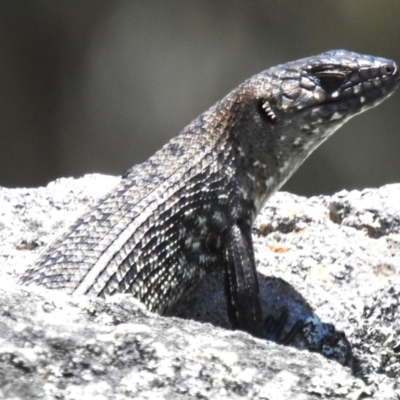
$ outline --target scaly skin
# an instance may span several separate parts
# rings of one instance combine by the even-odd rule
[[[106,195],[40,256],[37,262],[22,278],[23,282],[64,289],[71,293],[91,294],[104,297],[121,292],[128,292],[145,304],[149,310],[164,314],[185,292],[192,288],[208,273],[216,268],[224,268],[229,315],[233,328],[245,330],[257,336],[261,335],[261,312],[258,284],[250,229],[257,214],[267,200],[292,174],[316,148],[350,118],[378,104],[392,94],[399,81],[398,69],[395,63],[385,59],[338,50],[273,67],[247,80],[195,120],[146,162],[129,170],[117,187]]]

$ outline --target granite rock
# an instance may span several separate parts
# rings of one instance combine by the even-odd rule
[[[189,399],[343,399],[400,399],[400,185],[388,185],[381,188],[347,192],[307,199],[286,193],[278,193],[269,202],[255,223],[253,235],[260,280],[264,315],[277,321],[286,312],[284,333],[299,319],[317,321],[316,326],[340,339],[333,347],[321,342],[311,344],[303,331],[287,346],[229,329],[223,293],[222,274],[217,271],[202,281],[198,288],[178,303],[169,316],[163,317],[148,312],[134,299],[127,295],[118,295],[106,300],[75,296],[38,287],[23,287],[17,279],[35,259],[44,246],[50,243],[104,193],[115,185],[119,178],[99,175],[89,175],[79,179],[60,179],[43,188],[21,189],[0,188],[0,399]],[[349,344],[355,362],[349,363],[330,351],[342,341]]]

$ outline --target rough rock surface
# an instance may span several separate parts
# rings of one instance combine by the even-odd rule
[[[310,347],[299,335],[290,347],[229,330],[223,295],[221,273],[215,273],[203,281],[193,293],[181,301],[168,317],[161,317],[148,312],[129,296],[119,295],[105,301],[95,298],[71,296],[55,291],[18,285],[18,277],[34,260],[43,247],[52,241],[97,198],[115,185],[119,178],[89,174],[81,179],[60,179],[44,188],[30,189],[0,189],[0,399],[188,399],[333,399],[400,399],[400,185],[390,185],[377,189],[337,193],[331,197],[323,196],[307,199],[284,193],[275,195],[259,217],[254,227],[254,240],[261,284],[264,314],[278,319],[284,310],[288,311],[286,324],[290,327],[300,317],[314,316],[338,332],[343,331],[352,346],[354,356],[361,364],[352,370],[362,378],[356,377],[350,369],[317,353],[301,349]],[[323,347],[314,350],[329,356]]]

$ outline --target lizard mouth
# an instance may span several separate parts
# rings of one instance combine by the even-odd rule
[[[397,65],[393,62],[382,65],[380,69],[372,68],[362,69],[354,73],[352,73],[339,90],[330,93],[330,99],[335,100],[335,97],[345,102],[359,99],[361,104],[375,101],[377,99],[383,99],[388,95],[392,93],[399,83],[399,74]]]

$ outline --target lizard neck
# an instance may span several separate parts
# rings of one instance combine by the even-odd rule
[[[280,188],[291,176],[314,150],[330,136],[348,119],[346,118],[335,124],[325,125],[313,115],[312,109],[307,117],[299,120],[295,112],[283,116],[277,115],[277,122],[266,120],[259,108],[259,99],[248,94],[246,82],[215,106],[216,110],[222,109],[227,123],[219,132],[223,132],[227,140],[225,146],[227,157],[231,158],[230,166],[232,170],[231,175],[235,180],[237,196],[252,209],[251,215],[253,220],[270,196]],[[235,119],[230,117],[235,115]]]

